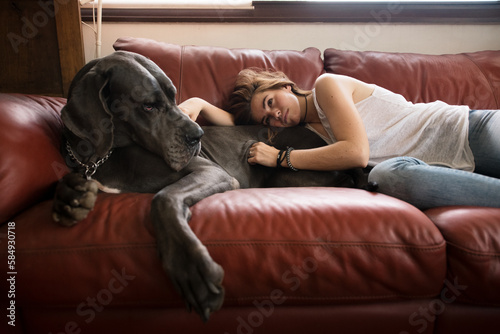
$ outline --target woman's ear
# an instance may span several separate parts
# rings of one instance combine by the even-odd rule
[[[287,84],[283,86],[283,88],[290,92],[292,92],[292,85],[288,84]]]

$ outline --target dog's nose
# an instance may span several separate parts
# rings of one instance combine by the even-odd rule
[[[204,131],[198,126],[197,126],[193,128],[187,133],[186,132],[185,138],[186,142],[189,146],[193,146],[199,143],[200,140],[204,133]]]

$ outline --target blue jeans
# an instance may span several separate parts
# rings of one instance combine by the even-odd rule
[[[429,165],[420,160],[410,157],[398,157],[387,160],[374,167],[370,173],[368,180],[379,184],[379,192],[401,199],[423,210],[439,206],[460,205],[480,206],[500,208],[500,110],[471,110],[469,116],[469,143],[474,156],[476,168],[474,173],[443,167]]]

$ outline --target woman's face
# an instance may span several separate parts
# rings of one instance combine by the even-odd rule
[[[300,105],[297,97],[291,90],[291,86],[287,86],[280,89],[268,90],[254,94],[251,101],[251,108],[252,118],[256,123],[274,127],[290,127],[298,125],[301,119]]]

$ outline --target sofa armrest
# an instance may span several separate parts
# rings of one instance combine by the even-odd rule
[[[2,201],[0,201],[0,224],[6,221],[15,214],[47,197],[54,183],[67,172],[67,167],[59,151],[62,122],[60,115],[60,111],[67,101],[62,98],[15,94],[0,94],[0,147],[0,189],[2,189]]]

